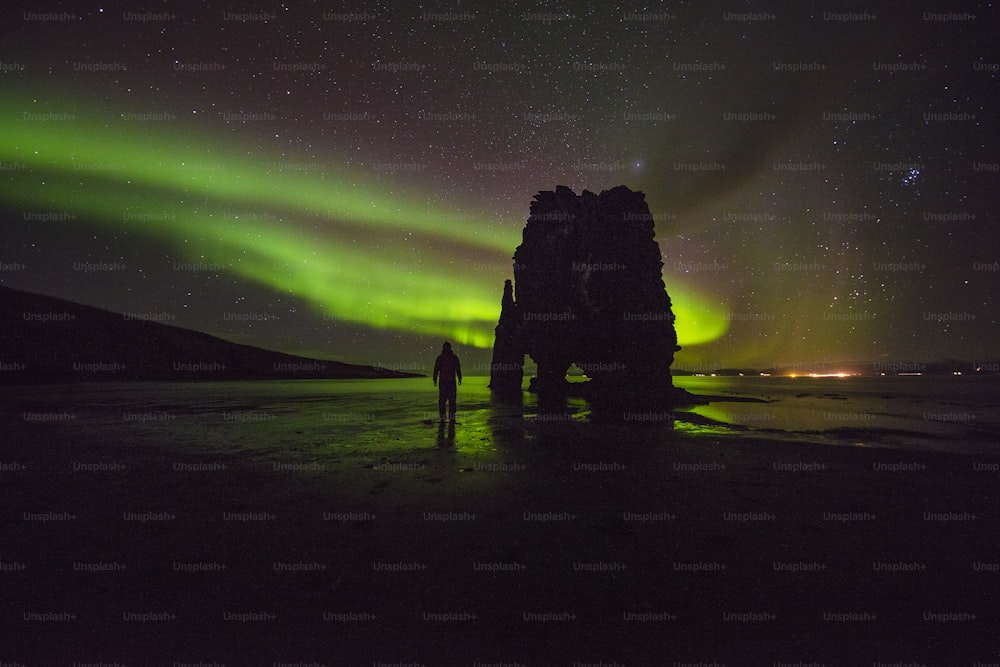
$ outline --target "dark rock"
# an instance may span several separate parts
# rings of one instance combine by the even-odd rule
[[[533,199],[522,242],[514,254],[514,283],[506,281],[496,333],[490,387],[501,394],[521,391],[523,357],[526,353],[538,364],[538,374],[530,385],[541,394],[564,394],[572,391],[564,376],[574,362],[590,379],[586,387],[574,387],[597,403],[639,407],[663,406],[672,393],[670,369],[677,346],[671,303],[664,286],[659,246],[655,241],[653,220],[643,194],[621,185],[597,195],[585,190],[578,196],[568,187],[558,186],[555,191],[540,191]]]
[[[518,319],[513,297],[512,280],[505,280],[500,317],[496,328],[495,341],[491,366],[491,382],[490,387],[499,392],[511,394],[520,392],[523,379],[523,353],[518,344]]]

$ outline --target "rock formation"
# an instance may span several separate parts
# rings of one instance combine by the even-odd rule
[[[670,300],[662,279],[660,249],[654,238],[653,220],[643,194],[621,185],[597,195],[585,190],[579,196],[563,185],[552,191],[540,191],[533,199],[522,242],[514,254],[514,283],[506,281],[493,353],[490,388],[501,393],[520,392],[524,354],[530,355],[539,368],[532,385],[541,393],[555,394],[569,390],[564,376],[571,364],[576,364],[591,379],[586,393],[591,396],[621,396],[632,405],[640,395],[656,401],[668,396],[672,388],[669,369],[678,348]]]

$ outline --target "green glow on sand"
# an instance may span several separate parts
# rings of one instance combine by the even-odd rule
[[[145,235],[174,246],[183,261],[217,264],[235,275],[303,298],[325,317],[375,327],[450,338],[461,344],[484,348],[492,347],[504,279],[512,274],[477,270],[468,258],[472,252],[503,266],[519,242],[522,223],[486,218],[428,196],[422,198],[386,192],[386,186],[351,170],[325,166],[319,171],[284,170],[280,167],[310,160],[237,151],[235,137],[225,142],[204,135],[115,120],[101,120],[77,113],[72,121],[28,119],[23,114],[47,111],[29,102],[0,102],[0,160],[17,165],[0,183],[0,200],[37,210],[66,211],[115,230]],[[668,284],[681,346],[715,341],[726,329],[724,310],[685,287]]]

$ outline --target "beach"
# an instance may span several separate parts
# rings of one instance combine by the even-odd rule
[[[519,405],[492,400],[483,377],[469,377],[459,389],[459,425],[424,424],[436,418],[436,395],[429,379],[60,385],[3,389],[5,439],[0,455],[5,534],[0,559],[5,637],[0,660],[25,664],[489,664],[554,665],[613,664],[986,664],[996,661],[1000,454],[996,444],[996,384],[976,377],[948,385],[944,404],[940,386],[886,382],[905,378],[820,379],[796,385],[743,378],[675,378],[677,385],[717,399],[686,411],[648,412],[620,424],[591,424],[584,401],[571,398],[564,411],[541,412],[530,394]]]

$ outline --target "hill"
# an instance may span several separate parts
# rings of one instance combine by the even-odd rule
[[[61,299],[0,286],[0,384],[48,383],[90,381],[220,381],[243,380],[383,378],[416,377],[420,375],[333,361],[312,359],[230,342],[211,335],[153,321],[151,317],[138,318]]]

